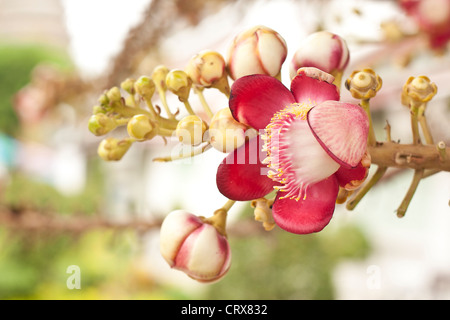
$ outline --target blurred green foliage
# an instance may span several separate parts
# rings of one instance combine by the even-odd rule
[[[31,177],[19,171],[12,171],[11,176],[0,194],[0,205],[17,210],[28,209],[44,212],[51,212],[59,214],[69,214],[74,213],[92,215],[98,213],[103,202],[103,177],[100,165],[100,160],[92,158],[88,164],[88,170],[86,183],[82,192],[72,195],[64,195],[46,181]]]
[[[73,64],[67,54],[58,49],[36,44],[0,43],[0,132],[13,136],[17,133],[18,123],[18,119],[13,107],[12,100],[16,92],[30,82],[31,70],[40,63],[49,63],[63,70],[69,70],[73,68]]]

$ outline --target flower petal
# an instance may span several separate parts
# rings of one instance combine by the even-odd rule
[[[336,177],[340,186],[348,190],[353,190],[359,187],[364,181],[367,177],[369,171],[369,167],[365,167],[360,163],[354,168],[346,168],[341,166],[335,174]]]
[[[289,232],[299,234],[307,234],[320,231],[328,224],[332,217],[334,212],[335,204],[339,188],[337,181],[334,175],[328,178],[308,187],[305,198],[298,201],[291,199],[283,198],[284,192],[278,192],[277,197],[273,205],[273,217],[277,225],[281,228]]]
[[[268,168],[260,161],[265,158],[265,154],[261,150],[261,144],[259,136],[248,141],[242,146],[237,149],[226,157],[219,166],[216,177],[217,186],[220,192],[229,199],[239,201],[245,201],[260,198],[271,192],[275,183],[267,177]]]
[[[331,83],[334,79],[334,77],[318,69],[310,67],[311,68],[302,68],[298,70],[298,74],[293,79],[291,83],[291,90],[297,102],[302,103],[318,104],[324,101],[333,100],[337,101],[341,98],[337,87]]]
[[[334,101],[326,101],[316,106],[309,111],[307,117],[309,125],[313,133],[321,145],[329,154],[334,159],[347,168],[357,166],[366,152],[369,123],[366,113],[362,108],[356,105]]]
[[[288,105],[296,102],[291,92],[277,79],[267,75],[255,75],[257,74],[242,77],[236,80],[231,87],[231,93],[229,101],[229,106],[234,118],[240,122],[256,129],[263,129],[270,121],[273,115]]]

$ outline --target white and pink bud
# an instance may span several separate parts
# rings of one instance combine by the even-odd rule
[[[345,70],[348,64],[350,55],[346,42],[344,39],[337,35],[327,31],[320,31],[310,35],[302,41],[297,51],[295,52],[290,65],[290,74],[291,78],[295,77],[299,68],[304,67],[314,67],[319,69],[336,77]]]
[[[182,271],[195,280],[202,282],[212,282],[217,280],[224,276],[229,269],[231,262],[231,252],[229,244],[225,235],[224,235],[206,219],[197,216],[183,210],[177,210],[170,213],[165,219],[162,224],[160,234],[160,250],[163,257],[172,268]]]
[[[229,49],[228,53],[227,64],[230,76],[234,80],[246,75],[257,74],[264,74],[279,78],[281,67],[285,60],[287,55],[287,46],[285,40],[275,31],[264,26],[256,26],[237,35],[234,39],[232,44]]]

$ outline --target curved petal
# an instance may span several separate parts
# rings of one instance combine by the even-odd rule
[[[336,101],[326,101],[312,108],[308,113],[307,119],[310,127],[314,135],[322,146],[330,156],[342,165],[348,168],[357,166],[360,162],[366,150],[369,127],[369,123],[368,118],[365,112],[360,106]]]
[[[277,79],[267,75],[259,75],[253,74],[237,79],[233,84],[231,88],[231,93],[229,101],[229,106],[234,118],[238,121],[256,129],[263,129],[270,121],[274,114],[289,105],[296,102],[291,92]]]
[[[283,198],[284,192],[278,192],[277,197],[273,205],[273,217],[276,224],[281,228],[289,232],[297,234],[307,234],[321,231],[329,222],[333,216],[337,195],[339,190],[338,181],[334,175],[328,178],[308,187],[305,198],[298,201],[287,198]]]
[[[245,144],[229,154],[222,162],[218,168],[216,179],[217,186],[220,192],[229,199],[239,201],[246,201],[260,198],[271,192],[275,184],[267,175],[268,168],[260,162],[265,156],[260,147],[261,144],[259,136],[246,142]]]
[[[329,84],[331,77],[334,81],[334,77],[316,68],[300,68],[296,77],[294,77],[291,83],[291,90],[297,102],[302,103],[307,103],[315,105],[328,100],[333,100],[338,101],[340,98],[339,90],[334,84],[330,83]]]

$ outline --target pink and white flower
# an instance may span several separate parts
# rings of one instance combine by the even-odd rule
[[[444,48],[450,40],[450,0],[399,0],[401,7],[414,19],[421,31],[423,31],[428,37],[431,48],[439,50]]]
[[[163,257],[172,268],[182,271],[195,280],[202,282],[212,282],[217,280],[224,276],[229,269],[231,262],[231,251],[226,237],[220,233],[212,224],[205,222],[205,220],[184,210],[177,210],[170,213],[163,221],[160,231],[160,250]]]
[[[361,162],[366,152],[369,123],[366,113],[357,105],[339,102],[339,91],[333,83],[334,77],[316,68],[301,68],[291,82],[290,90],[275,78],[265,75],[250,75],[236,80],[232,87],[229,107],[236,120],[261,132],[259,136],[248,141],[226,157],[218,167],[216,180],[219,191],[230,199],[240,201],[257,199],[265,196],[275,189],[277,194],[272,208],[274,221],[279,227],[293,233],[302,234],[321,231],[333,217],[339,187],[355,185],[354,181],[365,180],[368,168]]]

